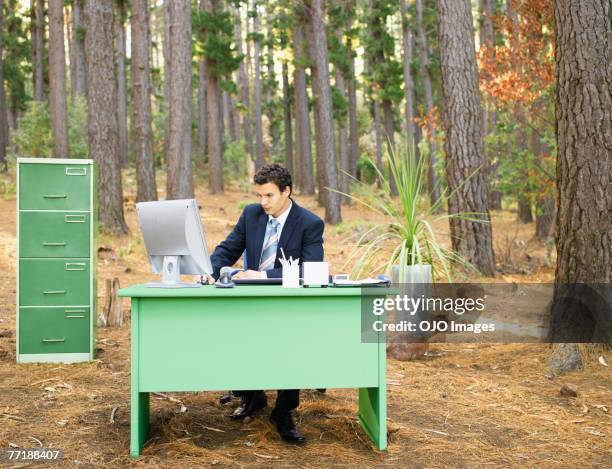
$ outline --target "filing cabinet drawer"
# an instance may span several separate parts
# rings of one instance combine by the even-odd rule
[[[20,210],[89,210],[90,204],[90,190],[92,166],[84,164],[67,165],[53,164],[20,164],[19,175],[20,192],[19,197]]]
[[[20,258],[37,257],[47,258],[72,257],[89,257],[90,251],[90,212],[20,212],[20,241],[20,250],[19,254]]]
[[[20,308],[19,329],[20,353],[24,354],[39,353],[89,353],[90,341],[90,308],[77,308]]]
[[[90,263],[88,259],[20,259],[19,264],[19,306],[26,306],[88,305],[90,301]]]

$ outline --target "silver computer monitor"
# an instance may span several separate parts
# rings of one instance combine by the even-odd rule
[[[180,275],[190,274],[195,275],[212,274],[212,267],[202,224],[200,218],[197,203],[195,199],[142,202],[136,204],[140,225],[149,259],[154,273],[162,274],[162,282],[147,284],[153,287],[173,287],[196,286],[196,284],[185,284],[180,282]]]

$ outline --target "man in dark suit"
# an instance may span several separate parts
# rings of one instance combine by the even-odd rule
[[[282,247],[286,258],[292,257],[300,260],[300,264],[305,261],[323,261],[323,239],[324,223],[318,216],[300,206],[291,199],[292,185],[291,175],[285,168],[277,164],[263,166],[255,175],[254,180],[260,203],[247,205],[236,225],[228,237],[218,245],[211,256],[214,277],[218,279],[221,267],[234,265],[246,250],[246,261],[245,270],[234,274],[233,279],[266,278],[282,278],[282,269],[280,261]],[[305,441],[293,422],[291,411],[299,406],[299,390],[279,390],[275,406],[270,418],[275,423],[281,437],[286,441],[300,444]],[[256,391],[235,391],[234,394],[242,398],[242,405],[237,408],[231,418],[242,420],[268,405],[264,391]],[[213,282],[214,278],[208,277],[208,283]]]

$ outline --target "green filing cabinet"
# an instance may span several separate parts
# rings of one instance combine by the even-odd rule
[[[94,358],[97,315],[96,305],[97,173],[93,160],[75,159],[18,158],[17,166],[17,361],[22,363],[33,362],[57,362],[68,363],[88,361]]]

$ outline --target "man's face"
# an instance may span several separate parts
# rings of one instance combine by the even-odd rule
[[[257,195],[260,199],[260,203],[265,212],[275,218],[284,212],[289,205],[290,188],[286,187],[282,193],[276,183],[269,182],[261,185],[255,185]]]

